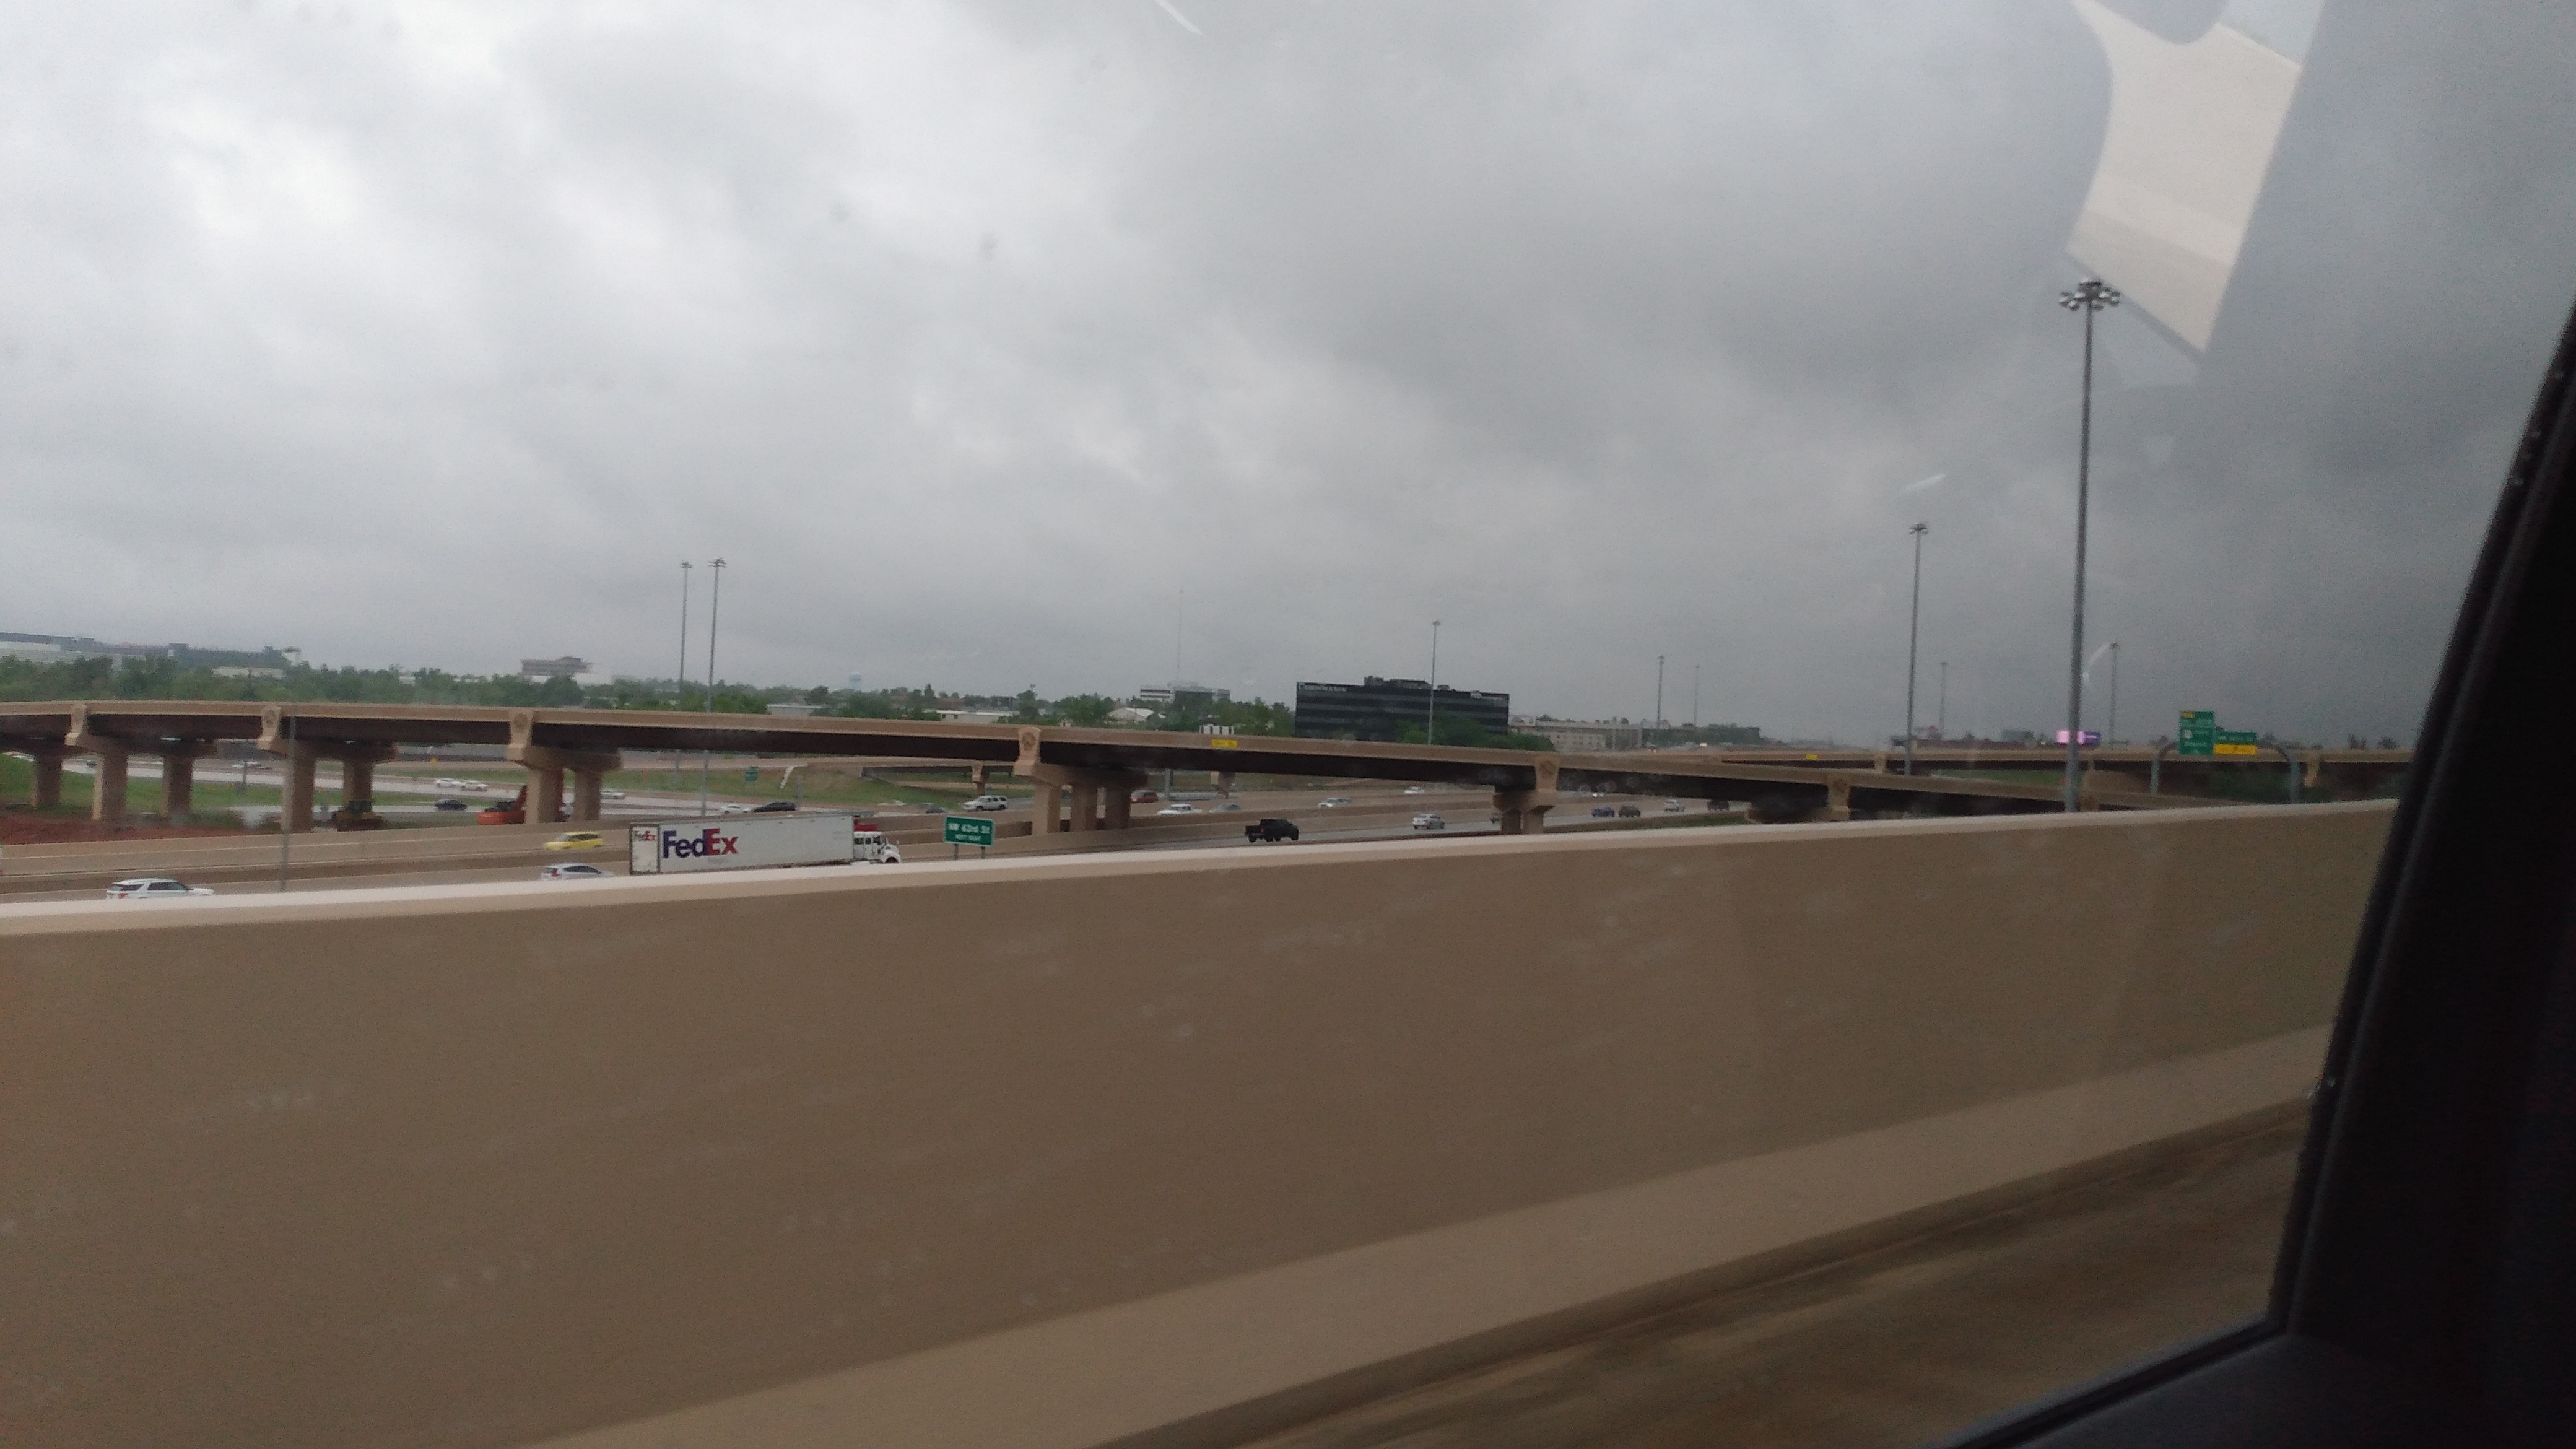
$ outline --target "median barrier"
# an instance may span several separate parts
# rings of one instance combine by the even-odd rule
[[[0,1400],[0,1442],[654,1446],[1216,1444],[1741,1276],[1781,1273],[2236,1124],[2294,1114],[2315,1073],[2389,809],[2325,807],[1472,839],[1436,851],[1378,842],[657,879],[0,908],[0,1338],[20,1391]]]

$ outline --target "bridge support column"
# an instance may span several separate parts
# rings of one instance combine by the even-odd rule
[[[96,759],[91,816],[94,821],[120,822],[126,814],[128,786],[129,751],[121,746],[100,743],[87,746]]]
[[[51,809],[60,807],[64,757],[70,752],[60,745],[23,741],[10,741],[7,747],[28,754],[33,762],[30,803],[35,809]]]
[[[313,830],[316,766],[323,753],[321,742],[296,736],[295,730],[300,721],[289,721],[284,706],[270,705],[262,708],[261,731],[255,745],[260,751],[280,758],[283,763],[280,817],[280,829],[287,833],[306,833]]]
[[[193,776],[196,761],[212,753],[214,746],[210,741],[165,741],[160,750],[163,784],[163,816],[170,824],[186,824],[193,812]]]
[[[1818,818],[1829,822],[1849,822],[1852,818],[1850,800],[1851,778],[1842,772],[1829,773],[1827,801]]]
[[[564,822],[563,785],[568,772],[574,780],[572,820],[587,822],[599,819],[602,774],[621,766],[623,756],[617,752],[571,750],[528,743],[513,743],[506,748],[504,756],[527,771],[527,822],[551,824]]]
[[[274,752],[283,755],[280,828],[289,833],[309,833],[313,828],[313,812],[316,790],[315,782],[319,753],[312,745],[299,741],[290,743],[282,742]]]
[[[1545,815],[1559,802],[1554,790],[1505,791],[1497,790],[1493,796],[1494,807],[1499,815],[1499,830],[1504,835],[1539,834],[1543,832]]]
[[[547,824],[560,823],[563,817],[562,802],[564,771],[559,765],[533,763],[526,765],[526,820],[532,824]]]
[[[1057,828],[1080,832],[1125,828],[1132,822],[1129,793],[1143,782],[1143,775],[1132,771],[1088,769],[1035,763],[1015,772],[1032,781],[1036,787],[1037,817],[1032,831],[1043,835]],[[1070,792],[1070,818],[1064,825],[1050,827],[1057,799]]]
[[[1542,757],[1534,762],[1531,788],[1524,790],[1497,790],[1493,797],[1500,832],[1507,835],[1538,834],[1543,832],[1545,815],[1558,803],[1559,762],[1552,758]]]
[[[374,760],[350,758],[341,761],[341,804],[343,808],[353,810],[361,805],[372,809]]]
[[[1063,832],[1065,827],[1062,819],[1063,791],[1059,785],[1039,780],[1033,789],[1033,833],[1040,836]]]

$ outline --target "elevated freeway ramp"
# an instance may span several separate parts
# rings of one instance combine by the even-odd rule
[[[493,746],[528,772],[530,823],[599,819],[601,779],[628,752],[714,752],[941,764],[968,769],[978,780],[1013,775],[1032,785],[1037,834],[1128,827],[1131,792],[1157,771],[1203,772],[1221,781],[1245,774],[1440,784],[1488,790],[1505,833],[1532,833],[1569,790],[1748,802],[1758,820],[1837,820],[1884,815],[2045,813],[2060,808],[2060,788],[2035,777],[2047,768],[2040,751],[1917,751],[1918,774],[1891,769],[1887,753],[1667,750],[1618,754],[1584,754],[1045,726],[641,711],[189,701],[68,701],[0,705],[0,745],[35,760],[33,804],[58,801],[63,760],[76,754],[96,757],[95,815],[121,818],[129,758],[157,756],[174,814],[191,795],[194,763],[228,742],[246,742],[282,761],[287,828],[308,829],[319,761],[339,762],[344,798],[370,798],[374,768],[403,746]],[[2081,788],[2085,809],[2138,810],[2214,803],[2138,787],[2134,774],[2167,768],[2159,754],[2101,750]],[[2319,779],[2374,780],[2405,767],[2404,752],[2327,752],[2291,767]],[[2221,768],[2206,761],[2171,762],[2175,771]],[[570,812],[557,803],[570,782]]]

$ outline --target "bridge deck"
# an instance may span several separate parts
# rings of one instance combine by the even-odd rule
[[[212,701],[60,701],[0,705],[0,748],[59,751],[67,740],[123,740],[140,754],[165,741],[274,740],[290,727],[306,745],[530,745],[571,752],[682,750],[829,757],[886,757],[1017,768],[1039,765],[1103,772],[1176,770],[1445,783],[1513,792],[1585,789],[1778,803],[1783,809],[1812,810],[1830,802],[1869,812],[1929,808],[1937,813],[2039,812],[2058,808],[2059,790],[2050,783],[1897,774],[1887,752],[1674,750],[1597,754],[1459,748],[1300,738],[895,720],[574,709]],[[2052,750],[1981,748],[1917,751],[1917,769],[2047,770],[2059,760]],[[2100,809],[2140,809],[2221,802],[2151,797],[2124,784],[2094,792]],[[2319,752],[2318,769],[2350,754],[2352,768],[2402,769],[2406,752]],[[2151,764],[2154,750],[2104,750],[2092,754],[2097,769]]]

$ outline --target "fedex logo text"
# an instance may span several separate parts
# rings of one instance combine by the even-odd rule
[[[666,829],[660,833],[661,857],[701,857],[738,854],[739,838],[724,834],[719,827],[710,826],[685,837],[680,831]]]

